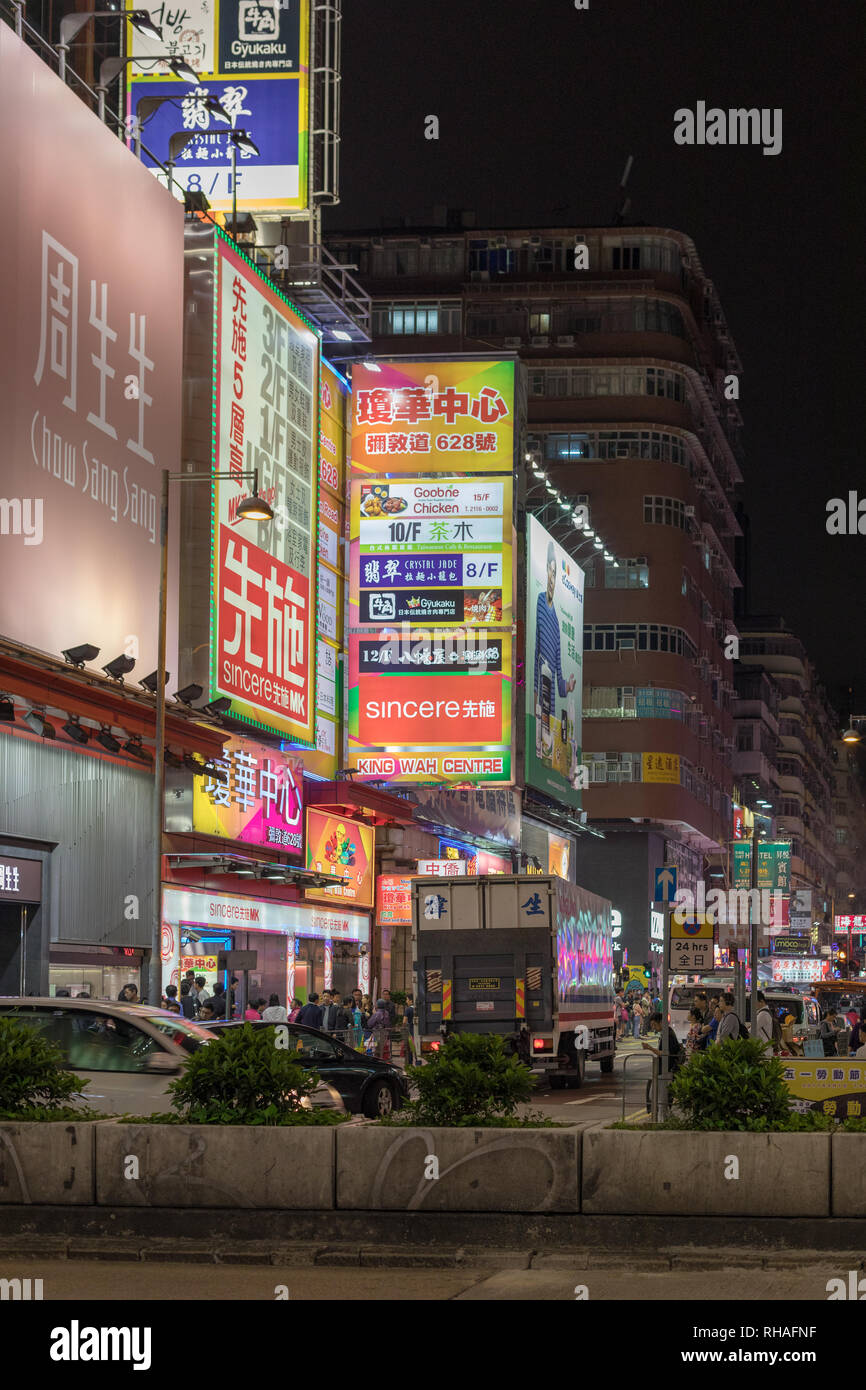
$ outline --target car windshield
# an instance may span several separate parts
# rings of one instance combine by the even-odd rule
[[[156,1027],[174,1043],[180,1046],[185,1052],[192,1053],[211,1040],[206,1030],[198,1027],[185,1021],[160,1015],[148,1015],[148,1021]]]

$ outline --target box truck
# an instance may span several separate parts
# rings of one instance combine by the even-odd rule
[[[422,1055],[441,1046],[442,1038],[453,1032],[497,1033],[507,1038],[533,1071],[548,1078],[552,1087],[581,1086],[587,1060],[599,1063],[603,1072],[613,1071],[615,1040],[611,907],[609,901],[553,875],[495,875],[463,878],[417,878],[413,880],[413,956],[416,984],[418,1042]]]

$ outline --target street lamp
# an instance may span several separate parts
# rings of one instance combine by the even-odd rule
[[[98,96],[98,113],[100,121],[104,121],[105,113],[105,100],[108,85],[120,74],[127,65],[140,60],[134,56],[107,57],[100,63],[99,80],[96,89]],[[182,80],[197,85],[200,81],[199,76],[186,61],[169,54],[154,55],[155,59],[166,61],[176,76]]]
[[[60,23],[60,40],[58,46],[60,79],[65,82],[67,54],[73,40],[85,25],[95,18],[128,20],[139,33],[157,41],[162,41],[161,28],[152,22],[149,11],[145,10],[135,10],[128,12],[121,10],[107,10],[75,13],[64,16]]]
[[[239,148],[243,152],[260,156],[260,150],[245,130],[232,130],[229,137],[231,148],[232,207],[232,237],[236,242],[237,218],[237,181],[236,174],[237,152]]]
[[[156,720],[154,757],[153,850],[153,903],[148,997],[152,1007],[158,1007],[162,996],[162,842],[164,818],[165,778],[165,715],[167,599],[169,483],[210,482],[222,479],[253,479],[252,495],[239,504],[236,515],[243,520],[273,521],[273,511],[265,499],[258,497],[258,471],[234,472],[173,473],[164,468],[161,481],[160,518],[160,575],[158,637],[158,659],[155,684]]]

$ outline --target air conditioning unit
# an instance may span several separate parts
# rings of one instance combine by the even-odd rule
[[[686,505],[684,511],[685,509],[685,516],[694,518],[696,513],[694,505]]]
[[[536,336],[532,336],[530,340],[531,346],[537,348],[549,346],[549,335],[538,335]]]
[[[503,339],[503,346],[508,349],[518,349],[521,345],[522,339],[519,337],[507,337]]]
[[[556,337],[556,345],[560,347],[572,347],[574,344],[574,335],[561,335]]]

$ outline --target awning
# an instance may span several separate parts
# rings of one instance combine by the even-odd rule
[[[337,816],[361,819],[378,826],[411,824],[414,819],[414,806],[404,798],[387,791],[348,779],[329,782],[319,782],[305,779],[304,788],[305,804]]]

